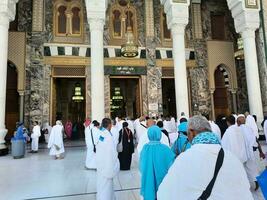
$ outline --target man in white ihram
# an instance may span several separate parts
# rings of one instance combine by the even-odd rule
[[[226,118],[226,119],[228,127],[222,139],[221,144],[224,150],[227,150],[234,154],[241,162],[243,164],[247,161],[248,157],[247,156],[246,145],[244,136],[241,131],[239,127],[236,124],[235,126],[236,121],[234,116],[232,115],[231,115]]]
[[[51,133],[49,138],[48,147],[50,150],[49,155],[54,156],[55,156],[56,161],[58,159],[63,159],[63,153],[65,152],[63,140],[63,133],[64,129],[61,121],[59,120],[57,120],[56,123],[56,125],[52,127]]]
[[[41,135],[41,130],[39,125],[37,121],[36,122],[35,120],[34,125],[31,136],[32,140],[31,146],[31,150],[30,153],[36,153],[38,152],[39,138]]]
[[[259,174],[259,169],[257,161],[257,157],[259,160],[259,152],[257,149],[258,146],[255,135],[250,127],[248,127],[245,123],[246,120],[244,115],[239,115],[237,119],[237,124],[240,129],[240,130],[244,136],[246,142],[247,150],[247,154],[248,158],[247,161],[244,166],[252,189],[256,191],[259,187],[256,178]]]
[[[178,156],[174,163],[169,170],[167,174],[159,187],[157,195],[157,200],[175,200],[179,199],[184,200],[197,200],[202,194],[204,192],[214,176],[215,168],[218,159],[219,151],[221,152],[221,146],[217,136],[211,132],[211,128],[208,121],[203,116],[196,116],[189,119],[188,126],[188,136],[191,143],[192,141],[192,147],[185,152]],[[208,198],[210,200],[253,200],[248,180],[242,164],[233,154],[228,151],[224,151],[224,155],[221,166],[219,170],[210,194]]]
[[[114,143],[111,132],[110,132],[112,125],[111,119],[105,118],[102,121],[102,125],[99,138],[98,143],[96,146],[96,157],[97,179],[97,200],[115,200],[114,188],[113,179],[118,174],[119,170],[119,165],[118,154],[116,149]]]
[[[95,120],[89,126],[85,128],[85,138],[87,149],[87,153],[86,158],[85,167],[87,170],[90,169],[96,169],[96,160],[95,162],[96,156],[96,144],[98,143],[99,133],[99,128],[100,124]]]

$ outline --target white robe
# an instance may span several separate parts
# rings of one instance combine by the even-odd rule
[[[219,138],[221,141],[221,131],[218,125],[213,121],[209,121],[209,123],[211,127],[212,132],[216,134]]]
[[[149,143],[149,139],[147,134],[147,130],[146,133],[142,135],[137,146],[138,155],[140,155],[141,152],[145,144]],[[169,147],[169,142],[168,138],[165,134],[161,132],[162,137],[161,138],[160,142],[163,144],[164,144]]]
[[[87,126],[85,130],[85,140],[87,148],[87,152],[85,166],[90,169],[96,169],[96,153],[92,150],[94,150],[94,147],[91,135],[91,130],[92,132],[92,134],[95,146],[98,142],[99,136],[99,129],[97,127],[91,126]]]
[[[138,122],[136,124],[136,140],[138,144],[139,142],[139,141],[142,135],[146,134],[147,133],[147,129],[143,126],[146,126],[144,121],[142,122],[140,122],[138,119]],[[142,123],[142,126],[141,124]]]
[[[248,115],[246,118],[246,125],[252,129],[253,131],[253,132],[258,139],[259,137],[258,127],[253,116],[252,115]]]
[[[63,140],[63,133],[64,129],[62,125],[57,125],[53,126],[49,139],[48,146],[49,149],[50,147],[50,151],[49,155],[55,156],[59,156],[61,154],[65,152]],[[56,146],[60,147],[59,148],[59,150],[56,149]]]
[[[201,144],[194,145],[188,150],[179,156],[169,170],[167,174],[159,187],[157,195],[157,200],[175,200],[179,199],[184,200],[196,200],[206,188],[213,176],[218,153],[221,147],[220,145],[207,144],[209,145]],[[243,166],[237,158],[229,152],[225,150],[225,154],[223,164],[219,172],[210,197],[209,200],[235,200],[239,199],[246,200],[253,200],[248,181]]]
[[[264,125],[264,130],[266,142],[267,144],[267,120],[265,120]]]
[[[241,162],[241,163],[245,163],[246,162],[248,158],[247,157],[245,141],[243,134],[242,135],[241,131],[238,126],[234,125],[233,125],[229,127],[228,127],[221,141],[221,144],[224,150],[227,150],[234,154]]]
[[[118,154],[116,149],[114,145],[113,139],[110,132],[106,130],[102,131],[100,131],[100,135],[97,146],[96,147],[96,155],[97,177],[97,200],[114,200],[115,198],[114,189],[113,178],[116,177],[116,176],[119,171],[119,165]]]
[[[33,128],[33,130],[31,136],[32,139],[31,148],[33,151],[38,151],[39,139],[40,135],[41,137],[41,133],[40,126],[39,125],[35,125]]]
[[[259,157],[259,152],[257,151],[253,151],[253,146],[257,145],[255,134],[253,133],[252,129],[245,125],[241,125],[240,128],[241,131],[244,136],[245,139],[248,159],[245,163],[244,166],[249,180],[252,187],[252,188],[255,187],[254,184],[255,180],[256,182],[256,177],[258,176],[260,172],[259,171],[258,161]]]
[[[118,143],[119,137],[119,131],[117,126],[113,126],[111,129],[111,132],[114,143],[115,148],[116,148]]]

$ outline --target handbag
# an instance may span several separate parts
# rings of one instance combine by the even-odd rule
[[[120,153],[123,151],[123,129],[122,131],[122,135],[121,140],[117,145],[117,152]]]
[[[262,192],[265,199],[267,199],[267,169],[265,169],[261,175],[257,177],[257,180],[261,189]]]
[[[199,200],[207,200],[210,196],[212,192],[212,190],[214,186],[217,176],[222,166],[224,158],[224,152],[222,148],[221,148],[218,155],[215,168],[214,174],[212,179],[206,188],[198,199]]]
[[[91,133],[91,137],[93,146],[93,150],[95,154],[96,152],[96,145],[95,145],[93,136],[92,131],[92,127],[90,131]]]

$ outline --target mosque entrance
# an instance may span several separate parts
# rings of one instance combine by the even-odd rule
[[[16,122],[20,121],[19,120],[19,95],[17,91],[17,72],[16,67],[13,63],[9,62],[8,61],[7,70],[7,76],[6,103],[6,120],[5,118],[6,127],[8,130],[8,137],[10,137],[13,135],[16,128]]]
[[[52,113],[53,125],[56,120],[62,120],[63,124],[65,124],[68,120],[72,123],[73,127],[76,123],[79,126],[83,124],[85,117],[85,108],[86,104],[85,93],[85,79],[83,78],[54,78],[53,81],[53,87],[52,91],[53,95],[52,94],[53,101],[52,105],[53,105]]]
[[[171,116],[176,117],[176,105],[175,88],[175,79],[173,78],[162,78],[162,89],[163,107],[163,115],[166,116]]]
[[[140,79],[137,75],[137,77],[128,76],[130,77],[123,76],[125,77],[115,77],[115,76],[110,78],[110,100],[111,116],[113,119],[118,116],[121,117],[127,117],[136,118],[141,115],[141,98]]]

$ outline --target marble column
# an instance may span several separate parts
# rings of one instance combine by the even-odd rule
[[[0,83],[0,92],[1,90],[0,97],[0,155],[6,155],[8,152],[7,146],[5,144],[5,139],[4,139],[8,131],[5,126],[5,119],[6,97],[6,91],[7,69],[8,47],[8,36],[9,22],[14,20],[15,14],[15,7],[18,0],[12,0],[8,1],[1,1],[0,6],[0,49],[1,53],[0,60],[0,76],[1,74]]]
[[[215,120],[216,116],[215,115],[214,100],[214,93],[215,89],[210,89],[211,102],[211,106],[212,116],[211,115],[212,120]]]
[[[25,96],[24,91],[19,91],[19,107],[20,105],[19,110],[19,118],[20,122],[24,122],[24,94]]]
[[[177,112],[177,116],[178,118],[183,111],[188,118],[189,115],[189,102],[188,95],[187,74],[186,66],[185,53],[185,42],[184,37],[185,29],[185,25],[175,24],[171,27],[172,38],[173,40],[173,52],[174,68],[175,82],[176,104]]]
[[[185,27],[188,23],[189,19],[189,11],[188,7],[190,4],[189,0],[184,1],[180,3],[175,3],[171,0],[161,0],[161,2],[164,6],[164,10],[167,16],[167,21],[168,27],[171,31],[172,35],[173,47],[173,53],[172,51],[174,64],[175,86],[176,102],[177,118],[179,118],[182,112],[189,118],[189,100],[188,95],[187,72],[186,68],[185,47],[185,41],[184,37],[185,31]]]
[[[249,102],[250,113],[257,116],[260,122],[261,121],[263,120],[263,111],[261,95],[259,76],[258,65],[256,48],[255,37],[255,30],[253,30],[247,29],[241,33],[243,41],[244,50],[245,64],[246,73],[247,85],[248,92]]]
[[[104,67],[103,46],[103,36],[104,20],[102,19],[96,19],[90,18],[89,21],[91,37],[91,102],[92,120],[96,120],[101,121],[105,117],[104,86]]]
[[[236,32],[242,35],[244,50],[245,64],[247,85],[249,102],[249,107],[250,113],[257,116],[259,122],[263,121],[263,112],[261,92],[260,88],[259,71],[257,57],[256,45],[255,38],[255,31],[259,28],[260,24],[259,11],[259,7],[248,8],[244,1],[238,0],[240,1],[227,0],[228,6],[231,11],[232,15],[234,19]]]
[[[233,112],[236,113],[237,113],[237,93],[236,95],[237,91],[234,89],[231,90],[232,100]]]

